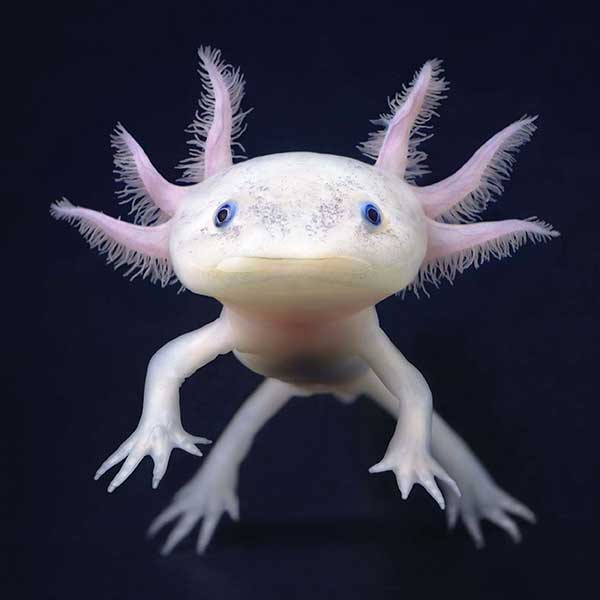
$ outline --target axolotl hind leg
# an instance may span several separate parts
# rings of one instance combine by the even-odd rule
[[[432,453],[434,457],[457,483],[461,493],[460,498],[441,480],[441,484],[446,498],[446,512],[448,525],[452,530],[460,516],[467,530],[478,548],[484,547],[484,539],[481,527],[481,520],[485,519],[504,529],[517,544],[521,539],[521,534],[518,526],[512,516],[517,516],[532,523],[536,521],[534,512],[500,488],[465,443],[435,412],[432,421]],[[374,374],[370,372],[361,383],[362,392],[369,396],[393,416],[397,417],[399,409],[398,401]]]
[[[154,535],[169,522],[177,521],[161,550],[162,555],[169,554],[173,549],[195,526],[202,518],[202,522],[196,546],[198,553],[203,553],[210,541],[221,517],[226,511],[233,520],[239,520],[239,504],[237,494],[237,487],[239,467],[246,456],[256,435],[266,422],[280,410],[292,396],[306,395],[301,390],[289,384],[273,379],[266,379],[247,399],[228,425],[196,475],[176,494],[171,503],[152,523],[148,532],[150,536]]]

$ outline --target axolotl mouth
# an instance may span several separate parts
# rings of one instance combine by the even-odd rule
[[[371,263],[359,258],[342,256],[338,257],[304,258],[241,256],[239,257],[230,257],[219,262],[216,266],[216,270],[223,273],[238,274],[242,276],[246,275],[255,280],[258,278],[264,280],[275,278],[314,278],[339,281],[348,281],[354,279],[362,279],[372,268]]]

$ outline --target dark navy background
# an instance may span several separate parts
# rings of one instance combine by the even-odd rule
[[[597,328],[598,282],[598,41],[591,17],[566,6],[575,22],[524,1],[514,13],[495,4],[475,12],[454,3],[441,12],[404,3],[375,4],[199,2],[185,3],[103,3],[53,4],[46,11],[27,5],[21,19],[22,34],[5,57],[22,79],[18,112],[4,113],[5,128],[19,127],[7,154],[4,201],[10,227],[3,229],[5,262],[18,256],[16,279],[10,283],[19,304],[10,319],[20,332],[19,346],[5,348],[11,406],[25,407],[25,434],[19,440],[18,477],[9,481],[9,502],[26,508],[16,545],[5,548],[25,560],[29,597],[39,599],[235,598],[432,598],[555,598],[580,591],[595,566],[591,530],[597,523],[598,421]],[[165,176],[175,178],[174,164],[187,155],[184,130],[193,115],[200,89],[195,50],[201,43],[220,47],[228,61],[241,66],[248,83],[244,107],[254,106],[243,141],[249,156],[303,150],[361,157],[355,147],[371,130],[370,120],[386,109],[386,102],[427,58],[443,57],[452,86],[426,148],[433,173],[423,183],[451,174],[484,140],[521,115],[540,113],[539,130],[523,150],[503,198],[485,214],[488,219],[540,216],[562,232],[562,237],[545,245],[527,245],[513,259],[490,263],[433,292],[430,299],[390,298],[379,306],[384,329],[430,382],[437,409],[465,438],[502,486],[537,511],[539,525],[523,526],[524,542],[515,547],[497,527],[485,526],[488,547],[478,553],[462,528],[448,536],[441,511],[420,487],[403,503],[391,474],[372,476],[366,470],[384,454],[394,423],[366,398],[346,407],[325,396],[294,401],[265,427],[242,469],[240,487],[242,522],[235,526],[225,517],[205,557],[196,557],[191,536],[168,559],[158,556],[158,543],[143,540],[145,528],[202,461],[176,450],[159,491],[151,491],[151,461],[147,458],[118,492],[106,494],[109,477],[93,483],[94,470],[138,424],[147,360],[164,342],[216,318],[220,308],[213,300],[124,279],[90,251],[77,232],[47,215],[50,202],[64,195],[73,202],[118,216],[126,213],[116,202],[108,135],[117,121],[123,121]],[[238,406],[260,380],[227,355],[198,372],[182,389],[183,420],[188,431],[216,439]]]

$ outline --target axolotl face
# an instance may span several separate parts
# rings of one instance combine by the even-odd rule
[[[363,309],[406,287],[415,277],[425,256],[427,240],[425,218],[418,200],[404,181],[364,163],[349,158],[313,153],[285,153],[256,158],[237,164],[193,187],[174,218],[170,236],[170,254],[175,272],[184,286],[194,292],[217,298],[223,303],[248,309],[281,312],[350,312]]]
[[[124,275],[146,278],[163,286],[180,281],[188,290],[219,299],[225,306],[290,320],[304,316],[329,318],[362,310],[411,284],[415,291],[427,284],[453,279],[457,274],[490,259],[508,256],[527,240],[540,241],[560,235],[548,224],[534,219],[471,223],[502,188],[502,181],[508,177],[514,153],[535,131],[535,117],[524,117],[495,134],[453,175],[429,186],[412,186],[405,179],[422,171],[421,161],[427,156],[419,148],[448,86],[438,60],[427,61],[409,86],[388,101],[390,111],[373,122],[379,126],[359,148],[373,165],[339,156],[303,152],[275,154],[233,164],[232,147],[244,129],[245,112],[241,107],[245,83],[240,71],[222,60],[220,51],[203,47],[199,52],[204,87],[199,111],[191,124],[190,155],[181,166],[189,186],[176,186],[160,176],[137,141],[119,124],[112,137],[118,181],[125,184],[119,195],[129,204],[134,224],[60,199],[50,207],[51,215],[75,225],[88,242],[116,267],[125,267]]]

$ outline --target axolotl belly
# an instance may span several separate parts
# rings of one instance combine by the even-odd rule
[[[326,356],[309,352],[295,352],[279,356],[264,354],[253,354],[234,351],[235,355],[241,363],[254,372],[261,375],[274,378],[294,384],[306,384],[312,386],[331,384],[342,384],[357,378],[364,374],[368,371],[368,367],[364,361],[356,357],[341,356],[337,357]]]
[[[357,315],[328,322],[318,321],[314,323],[304,322],[300,323],[276,321],[272,321],[262,324],[248,321],[229,311],[224,309],[222,317],[228,320],[241,338],[237,348],[233,352],[240,362],[255,373],[297,385],[311,388],[330,385],[341,386],[355,380],[366,373],[370,369],[363,359],[356,355],[350,338],[358,326],[368,327],[369,322],[376,325],[377,319],[375,309],[371,308]]]

